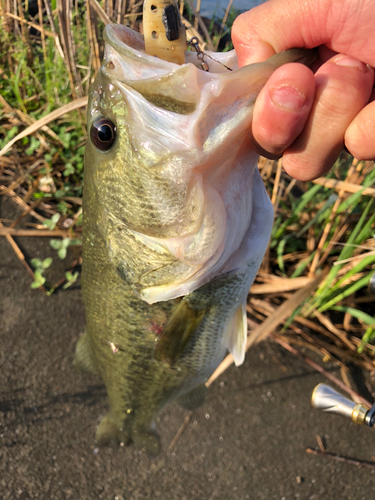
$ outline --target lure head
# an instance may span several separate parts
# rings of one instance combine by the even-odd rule
[[[187,50],[186,37],[186,30],[181,20],[176,0],[145,0],[143,8],[143,27],[146,53],[177,64],[184,64],[185,60],[185,51]]]

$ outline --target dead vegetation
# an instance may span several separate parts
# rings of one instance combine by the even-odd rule
[[[0,75],[0,196],[9,198],[20,210],[16,220],[0,220],[0,235],[6,238],[33,280],[33,285],[50,294],[58,286],[68,286],[74,279],[73,269],[55,285],[49,285],[42,274],[51,262],[27,262],[14,238],[36,236],[52,238],[51,246],[64,259],[69,245],[79,246],[82,227],[82,209],[83,153],[86,136],[85,123],[85,109],[89,87],[100,64],[103,46],[101,35],[104,24],[111,22],[122,23],[141,30],[141,2],[120,0],[99,2],[95,0],[37,1],[1,0],[0,23],[1,64]],[[282,170],[281,162],[260,159],[259,168],[275,208],[275,224],[269,248],[248,300],[249,346],[271,335],[273,340],[299,349],[307,348],[318,354],[323,362],[331,360],[340,365],[344,386],[351,387],[346,368],[354,365],[370,373],[375,373],[375,347],[372,343],[375,337],[374,298],[368,291],[368,286],[375,269],[375,216],[374,212],[375,172],[373,162],[358,162],[344,152],[328,176],[305,184],[289,178]],[[181,3],[181,10],[190,35],[199,37],[202,48],[218,48],[223,36],[227,36],[231,19],[230,4],[221,22],[215,24],[199,17],[199,6]],[[233,362],[229,355],[211,379],[209,384]],[[26,216],[32,216],[32,222],[24,223]]]

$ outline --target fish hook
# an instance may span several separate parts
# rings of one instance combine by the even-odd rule
[[[198,37],[194,36],[189,40],[187,40],[187,45],[193,47],[194,49],[197,53],[197,57],[200,62],[201,68],[205,71],[209,71],[209,67],[206,61],[204,60],[205,54],[200,48],[199,44],[199,40]]]
[[[204,71],[209,71],[209,67],[207,63],[203,58],[207,57],[211,59],[227,69],[228,71],[232,71],[232,69],[227,66],[211,56],[207,54],[200,49],[198,37],[194,36],[189,40],[187,40],[187,45],[193,47],[197,53],[197,57],[200,61],[201,67]]]

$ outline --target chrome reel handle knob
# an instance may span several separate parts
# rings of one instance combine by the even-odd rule
[[[345,397],[329,386],[325,384],[320,384],[313,390],[311,402],[314,408],[327,412],[329,412],[349,417],[354,423],[371,427],[375,425],[375,405],[370,409],[362,404],[357,404]]]

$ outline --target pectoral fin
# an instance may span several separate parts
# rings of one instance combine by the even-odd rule
[[[157,343],[155,350],[154,357],[157,361],[163,361],[171,365],[178,359],[184,350],[187,344],[197,329],[205,314],[205,310],[197,310],[191,307],[188,300],[183,299],[178,305],[165,325],[161,336]]]
[[[247,328],[246,305],[246,301],[244,301],[242,305],[237,309],[231,322],[229,327],[228,336],[228,349],[233,356],[235,365],[238,366],[242,364],[244,360],[245,356],[246,345],[247,337]]]

